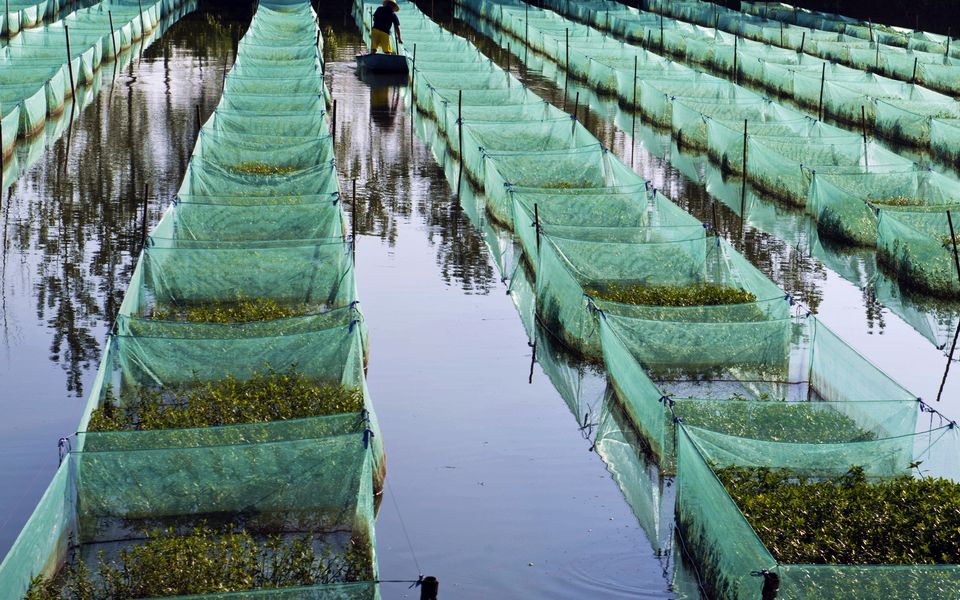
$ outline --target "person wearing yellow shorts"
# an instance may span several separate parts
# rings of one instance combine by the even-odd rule
[[[391,27],[395,28],[397,40],[399,44],[403,44],[400,29],[399,19],[396,14],[399,10],[399,6],[395,0],[384,0],[383,5],[377,8],[373,15],[373,25],[371,31],[371,42],[372,44],[371,53],[376,53],[379,49],[388,54],[394,54],[394,49],[391,40],[390,33]]]

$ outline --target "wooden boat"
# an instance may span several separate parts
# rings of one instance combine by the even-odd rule
[[[378,73],[408,73],[408,68],[406,57],[402,55],[392,54],[375,53],[357,55],[357,63],[358,69]]]

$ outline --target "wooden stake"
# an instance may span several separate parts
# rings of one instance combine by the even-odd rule
[[[880,71],[879,62],[880,64],[880,46],[878,42],[876,46],[875,71],[878,72]]]
[[[783,38],[784,30],[783,23],[781,20],[780,25],[780,44],[781,48],[784,44],[784,40]]]
[[[576,121],[578,116],[579,100],[579,92],[577,92],[575,98],[575,105],[573,113],[574,121]]]
[[[954,227],[952,221],[951,213],[948,209],[947,213],[948,225],[950,230],[952,247],[953,254],[958,277],[958,281],[960,281],[960,255],[958,255],[957,242]]]
[[[802,37],[801,44],[799,49],[799,53],[803,54],[805,46],[805,41],[806,31],[802,32]]]
[[[463,139],[463,126],[462,103],[462,90],[458,90],[458,118],[457,123],[458,127],[459,149],[459,173],[457,189],[457,195],[460,196],[460,192],[462,188],[462,184],[464,173]]]
[[[144,19],[142,7],[142,0],[138,0],[139,15],[141,22],[141,41],[145,37],[147,28]]]
[[[145,246],[148,235],[148,210],[149,188],[149,184],[145,184],[144,189],[144,195],[142,201],[142,211],[141,234],[141,252]]]
[[[822,66],[822,73],[820,90],[818,110],[818,119],[822,121],[823,119],[823,101],[825,81],[825,76],[826,62],[824,62]]]
[[[938,402],[940,401],[951,364],[953,360],[953,356],[956,349],[957,342],[960,335],[960,320],[958,323],[952,343],[945,369],[938,392],[936,400]]]
[[[738,38],[736,35],[735,38],[733,52],[733,82],[736,84],[738,81]]]
[[[747,151],[748,129],[748,122],[745,118],[744,123],[743,148],[742,165],[741,205],[741,234],[743,231],[743,223],[745,220],[745,203],[747,179]]]
[[[352,219],[351,223],[352,227],[352,250],[354,266],[356,265],[357,230],[357,222],[358,218],[357,207],[357,179],[355,176],[352,181]]]
[[[511,60],[512,56],[510,43],[508,41],[507,46],[507,54],[506,58],[507,66],[506,70],[509,76],[511,70]],[[509,84],[509,77],[508,78],[508,86]]]
[[[70,43],[69,30],[68,26],[64,25],[66,41],[66,46],[71,87],[71,93],[74,101],[72,106],[76,106],[76,86],[72,64],[72,56]]]
[[[3,175],[5,166],[4,162],[5,158],[5,149],[3,143],[3,119],[2,110],[0,110],[0,194],[2,194],[2,187]]]
[[[868,168],[868,142],[866,126],[865,117],[865,107],[863,104],[861,107],[861,123],[862,133],[864,145],[864,161],[865,169]]]
[[[570,66],[569,57],[569,28],[565,28],[565,54],[566,56],[565,61],[566,69],[569,73]]]
[[[661,12],[659,21],[660,31],[660,48],[662,52],[664,45],[664,30],[663,15]]]
[[[536,247],[539,255],[541,243],[541,233],[539,215],[539,209],[538,204],[535,203],[534,207],[535,211],[535,221],[536,243]]]
[[[333,99],[332,115],[331,132],[332,140],[335,144],[336,139],[337,125],[337,99]]]
[[[114,25],[112,15],[112,11],[108,11],[108,15],[110,26],[110,32],[114,58],[115,63],[118,59],[118,52],[116,42]]]
[[[914,84],[916,83],[916,78],[918,63],[918,57],[915,57],[915,63],[914,61],[913,71],[911,79],[911,83]]]
[[[438,600],[439,582],[437,578],[432,576],[428,576],[423,578],[421,583],[420,600]]]
[[[632,110],[631,133],[631,168],[634,168],[636,147],[635,135],[636,125],[636,115],[638,110],[637,99],[638,75],[638,56],[635,55],[634,67],[633,90],[633,105]]]
[[[196,119],[197,129],[198,133],[199,133],[202,127],[202,123],[200,107],[198,103],[195,107]]]

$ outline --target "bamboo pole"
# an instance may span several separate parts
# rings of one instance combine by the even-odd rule
[[[818,119],[822,121],[823,119],[823,101],[825,81],[825,76],[826,62],[824,62],[822,66],[822,73],[820,91],[819,97],[818,114]]]
[[[66,39],[67,61],[69,72],[71,88],[71,93],[73,100],[73,106],[76,106],[76,86],[72,63],[72,56],[69,33],[69,27],[64,24],[65,35]]]
[[[741,234],[743,231],[743,224],[745,220],[745,203],[747,179],[747,158],[748,122],[745,118],[744,123],[742,169],[741,200]]]
[[[113,50],[114,59],[115,63],[118,59],[118,52],[116,42],[115,31],[114,24],[112,16],[112,11],[108,11],[108,15],[110,27],[110,33]]]
[[[635,55],[634,67],[633,90],[633,101],[631,125],[631,168],[633,168],[635,163],[636,143],[635,139],[636,123],[636,115],[638,110],[637,101],[638,73],[638,56]]]

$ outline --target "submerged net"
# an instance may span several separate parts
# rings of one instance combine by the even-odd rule
[[[379,598],[373,536],[374,493],[382,487],[385,467],[379,431],[365,382],[365,328],[356,301],[352,240],[347,239],[327,119],[320,48],[313,9],[305,1],[262,1],[225,82],[223,99],[202,130],[177,199],[147,238],[108,343],[73,446],[46,494],[0,568],[0,588],[21,598],[36,575],[51,576],[65,565],[95,562],[101,549],[110,557],[143,541],[143,530],[172,528],[178,536],[207,525],[248,532],[258,539],[309,537],[311,545],[350,553],[350,567],[339,580],[305,579],[295,588],[239,592],[237,598]],[[326,404],[306,405],[307,398],[280,396],[305,385]],[[243,390],[271,406],[245,406],[235,390]],[[139,8],[126,3],[111,5],[116,12],[135,11],[139,21]],[[141,34],[159,13],[144,11]],[[190,412],[192,403],[202,403],[214,413]]]

